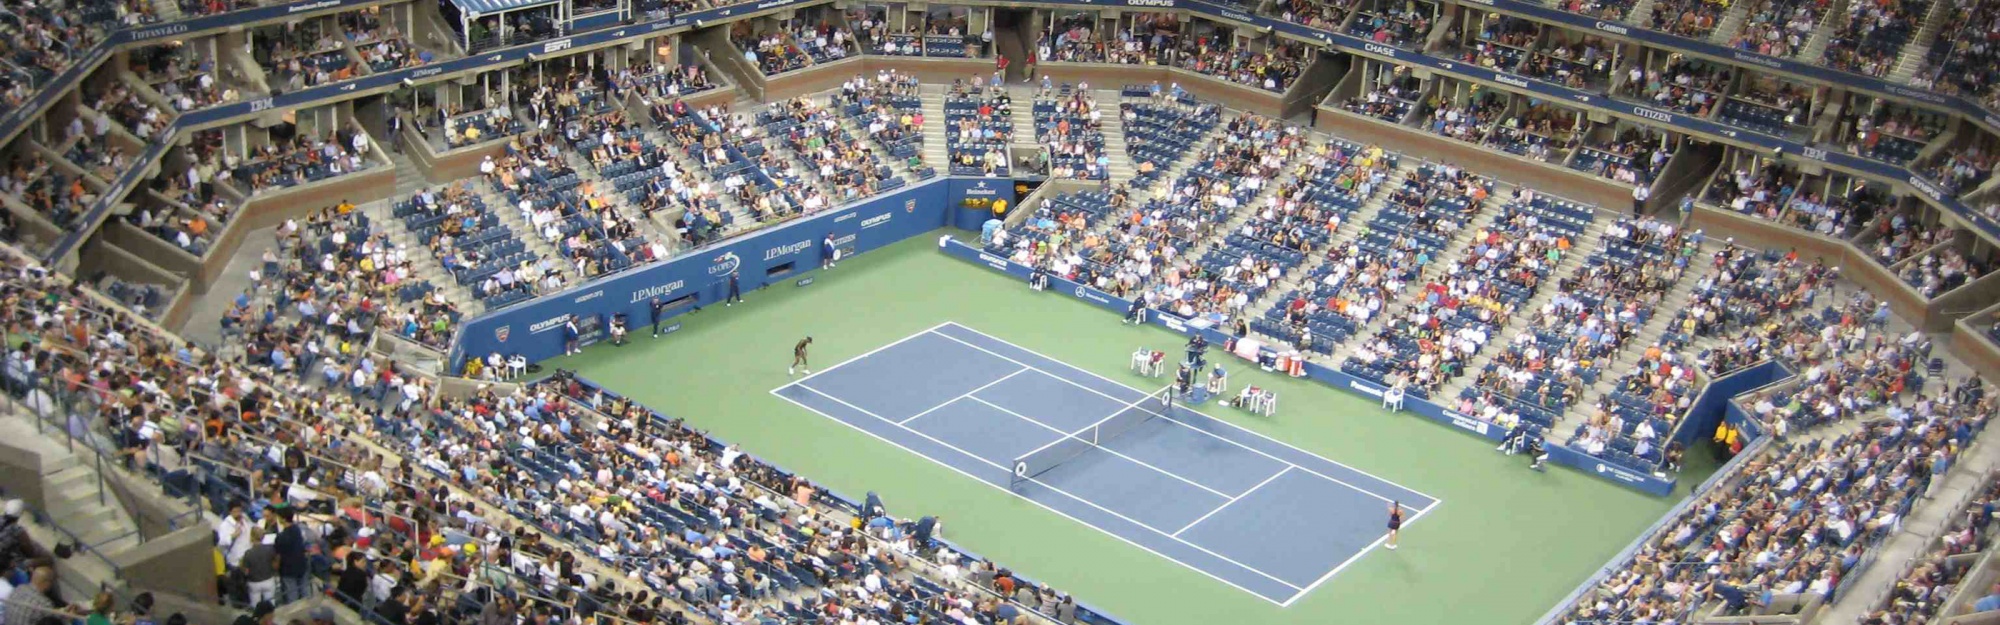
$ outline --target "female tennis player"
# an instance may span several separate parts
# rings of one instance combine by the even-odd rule
[[[808,336],[796,344],[795,349],[795,357],[794,362],[791,367],[788,367],[788,375],[796,375],[798,370],[803,370],[805,374],[810,375],[811,373],[809,367],[807,355],[808,346],[812,343],[812,337]]]
[[[1397,549],[1398,538],[1401,524],[1403,520],[1400,503],[1393,501],[1392,502],[1387,525],[1389,532],[1386,547],[1391,550]]]

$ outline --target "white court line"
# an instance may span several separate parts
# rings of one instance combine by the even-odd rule
[[[1150,411],[1154,414],[1174,423],[1252,452],[1278,462],[1341,485],[1386,502],[1397,502],[1397,500],[1296,464],[1245,444],[1190,425],[1168,415]],[[1064,382],[1076,387],[1124,404],[1129,402],[1056,374],[1043,370],[959,338],[931,330],[940,336]],[[1183,409],[1213,421],[1224,423],[1292,449],[1312,456],[1414,494],[1430,499],[1435,502],[1437,498],[1317,455],[1209,415],[1185,408]],[[1055,362],[1061,361],[1035,352],[962,326],[958,326],[974,333]],[[1142,394],[1145,392],[1084,370],[1076,369],[1105,381]],[[1418,510],[1410,506],[1402,506],[1413,511]],[[958,325],[952,321],[945,325]]]
[[[880,346],[825,368],[816,373],[812,373],[778,388],[795,384],[800,384],[832,370],[849,364],[925,335],[934,334],[937,329],[954,323],[948,321],[933,326],[922,331]]]
[[[1183,540],[1159,529],[1103,507],[1089,500],[1038,480],[1026,480],[1139,527],[1149,530],[1176,542],[1295,590],[1302,590],[1301,587],[1212,551],[1199,545]],[[1075,518],[1008,489],[986,481],[940,460],[908,448],[875,434],[878,438],[919,456],[925,457],[983,483],[1040,505],[1046,509],[1113,536],[1237,588],[1278,604],[1276,600],[1237,585],[1200,568],[1158,552],[1090,523]],[[900,428],[997,469],[1011,475],[1010,469],[983,457],[972,453],[854,405],[810,386],[794,383],[787,386],[796,386]],[[847,422],[777,393],[775,388],[771,393],[836,421]],[[848,424],[866,433],[874,434],[852,424]]]
[[[969,398],[978,399],[971,396],[973,394],[998,384],[1017,375],[1028,371],[1028,369],[1020,369],[972,390],[962,394],[952,399],[896,423],[900,425],[906,424],[928,414],[964,399]]]
[[[1239,495],[1230,499],[1219,506],[1174,532],[1173,536],[1177,537],[1181,534],[1211,517],[1242,498],[1247,496],[1288,472],[1295,467],[1287,466]]]
[[[1236,497],[1199,483],[1173,472],[1166,470],[1098,444],[1091,445],[1097,449],[1216,495],[1225,499],[1232,500]],[[1022,456],[1024,457],[1045,449],[1065,439],[1076,438],[1073,434],[1056,428],[978,397],[967,397],[971,399],[1063,436]],[[1121,407],[1120,412],[1126,410]]]
[[[1383,534],[1379,536],[1365,548],[1354,554],[1307,586],[1292,597],[1280,603],[1280,607],[1288,607],[1308,594],[1313,590],[1335,576],[1350,565],[1385,542],[1388,536],[1386,529]],[[1410,526],[1442,502],[1434,499],[1432,504],[1418,511],[1404,522],[1404,526]]]

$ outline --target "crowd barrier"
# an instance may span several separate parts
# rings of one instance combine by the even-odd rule
[[[1013,198],[1012,182],[1007,180],[937,178],[895,192],[680,254],[677,258],[625,272],[475,318],[465,323],[449,353],[450,371],[462,371],[466,357],[521,354],[531,363],[562,355],[565,323],[574,317],[579,324],[579,345],[589,345],[606,337],[609,320],[622,313],[635,332],[651,322],[650,302],[656,297],[670,306],[662,316],[663,330],[672,329],[667,320],[701,307],[720,303],[727,297],[729,276],[736,273],[740,291],[748,293],[766,286],[799,280],[802,273],[819,268],[826,236],[831,235],[843,258],[876,249],[947,226],[975,229],[991,213],[961,208],[965,198]]]
[[[1676,478],[1654,475],[1652,467],[1636,467],[1593,457],[1550,440],[1546,445],[1552,462],[1568,466],[1652,495],[1663,496],[1671,494]],[[1424,398],[1405,396],[1403,410],[1436,422],[1472,433],[1496,443],[1508,434],[1507,429],[1470,415],[1466,415]],[[1305,377],[1329,386],[1380,400],[1386,390],[1383,385],[1308,361],[1303,367]],[[1033,269],[956,240],[940,242],[940,249],[947,255],[984,265],[1026,281]],[[1051,276],[1049,291],[1066,294],[1102,308],[1122,314],[1130,308],[1131,301],[1088,286]],[[1214,345],[1224,345],[1232,338],[1226,333],[1162,311],[1154,310],[1148,314],[1148,322],[1182,334],[1202,333]]]

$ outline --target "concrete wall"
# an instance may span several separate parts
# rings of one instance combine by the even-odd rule
[[[357,205],[394,196],[396,173],[393,168],[378,163],[366,171],[254,196],[221,231],[203,257],[198,258],[140,229],[121,222],[108,222],[101,232],[103,238],[166,270],[187,276],[195,293],[206,293],[225,269],[248,234],[337,204],[344,199]]]
[[[1381,145],[1386,149],[1439,162],[1456,164],[1477,173],[1532,187],[1540,191],[1616,211],[1628,211],[1631,204],[1631,186],[1556,164],[1533,161],[1496,150],[1435,135],[1418,128],[1385,122],[1339,109],[1322,106],[1316,109],[1315,128],[1357,142]]]
[[[135,589],[151,590],[213,601],[219,597],[213,573],[215,562],[214,532],[210,528],[197,526],[185,528],[151,539],[130,549],[107,556],[118,567],[125,581]]]

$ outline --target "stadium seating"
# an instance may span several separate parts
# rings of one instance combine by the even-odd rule
[[[945,101],[945,140],[950,161],[948,169],[951,175],[964,176],[1008,175],[1010,168],[1007,145],[1012,139],[1013,126],[1010,97],[1003,91],[955,85]]]
[[[1105,145],[1099,118],[1102,114],[1087,85],[1075,87],[1064,85],[1059,91],[1046,97],[1037,97],[1033,104],[1033,112],[1036,141],[1050,152],[1052,178],[1102,180],[1110,177],[1104,153]]]

